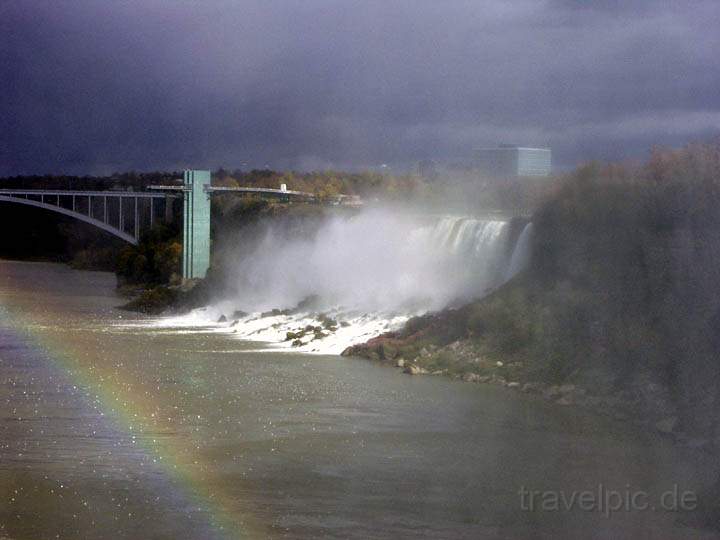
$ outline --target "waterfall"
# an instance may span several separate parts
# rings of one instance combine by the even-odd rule
[[[461,276],[462,285],[458,292],[465,296],[477,296],[487,289],[499,285],[505,273],[505,255],[510,227],[508,221],[478,219],[466,217],[449,216],[443,218],[433,226],[430,235],[432,244],[443,252],[450,274],[456,276]]]
[[[525,227],[513,248],[509,247],[511,227],[508,221],[458,216],[446,216],[429,221],[427,217],[384,210],[366,210],[352,217],[335,217],[328,220],[310,237],[296,238],[272,227],[257,237],[254,245],[245,245],[229,258],[235,279],[235,290],[224,298],[183,318],[159,321],[163,325],[197,326],[201,321],[249,340],[271,342],[297,350],[310,352],[339,353],[346,347],[402,325],[409,317],[476,299],[504,283],[526,263],[531,226]]]
[[[533,226],[532,223],[528,223],[523,229],[513,249],[509,265],[506,274],[506,280],[508,280],[514,276],[528,265],[531,254],[531,239]]]

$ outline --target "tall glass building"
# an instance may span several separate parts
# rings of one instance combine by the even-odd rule
[[[510,145],[502,145],[496,148],[485,148],[477,150],[474,157],[473,164],[480,172],[493,177],[524,176],[548,176],[551,172],[551,150],[547,148],[533,148]]]

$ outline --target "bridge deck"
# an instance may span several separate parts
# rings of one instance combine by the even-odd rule
[[[262,193],[266,194],[299,196],[313,198],[316,196],[311,193],[298,191],[277,189],[273,188],[240,187],[218,187],[206,186],[205,191],[212,193],[217,192],[221,193],[225,192],[232,193],[230,192],[249,193]]]
[[[286,196],[297,196],[311,198],[315,198],[315,194],[306,192],[283,189],[254,187],[237,187],[213,186],[205,185],[204,191],[210,193],[251,193],[268,194]],[[147,188],[153,190],[179,191],[183,192],[192,190],[189,187],[177,185],[151,185]]]
[[[99,191],[65,190],[32,190],[10,189],[0,189],[0,195],[13,196],[60,196],[103,197],[154,198],[164,198],[170,196],[176,196],[178,195],[140,191],[121,191],[117,190]]]

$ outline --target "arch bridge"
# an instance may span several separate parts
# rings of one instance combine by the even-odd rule
[[[210,171],[188,170],[184,172],[182,185],[149,186],[150,191],[121,191],[113,190],[93,191],[0,189],[0,202],[18,203],[57,212],[95,226],[133,245],[137,245],[143,231],[151,227],[159,220],[171,222],[174,199],[182,199],[183,209],[183,258],[182,271],[184,280],[205,277],[210,261],[210,231],[211,195],[215,193],[239,193],[312,200],[316,197],[310,193],[287,190],[284,185],[279,189],[244,187],[212,187]]]
[[[39,190],[0,189],[0,202],[17,203],[53,211],[93,225],[136,246],[143,229],[153,226],[158,217],[158,210],[163,210],[164,219],[169,221],[174,195],[171,194],[125,191]]]

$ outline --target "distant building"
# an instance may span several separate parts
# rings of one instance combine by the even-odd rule
[[[486,175],[495,177],[540,176],[549,176],[551,172],[551,150],[547,148],[531,148],[512,145],[501,145],[495,148],[484,148],[476,151],[473,161],[474,168]]]

